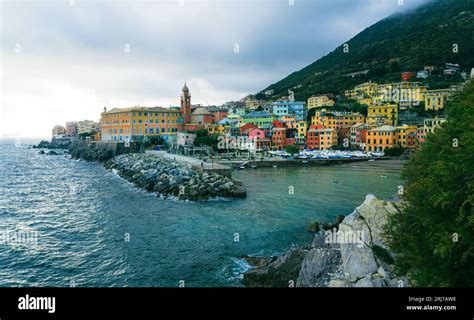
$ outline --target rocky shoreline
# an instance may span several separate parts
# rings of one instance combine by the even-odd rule
[[[408,280],[405,275],[397,275],[394,269],[393,262],[394,255],[387,246],[383,238],[383,228],[389,216],[398,213],[403,207],[403,202],[386,201],[378,199],[370,193],[361,205],[337,224],[331,225],[332,229],[317,231],[311,245],[304,247],[294,247],[278,257],[244,257],[252,268],[244,274],[243,283],[246,287],[403,287],[409,286]]]
[[[36,145],[33,145],[32,148],[43,149],[68,149],[69,143],[69,141],[63,140],[52,139],[52,141],[51,142],[44,140],[43,140]]]
[[[204,172],[193,169],[173,161],[157,157],[153,155],[133,153],[134,154],[125,154],[117,156],[105,162],[104,167],[114,171],[122,177],[147,191],[154,192],[163,197],[173,197],[182,200],[200,201],[218,197],[227,197],[242,198],[246,197],[246,191],[242,184],[226,177],[213,173]]]

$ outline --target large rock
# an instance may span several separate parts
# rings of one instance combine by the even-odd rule
[[[370,194],[366,196],[365,201],[343,220],[338,229],[345,235],[351,234],[360,236],[364,243],[340,243],[343,272],[348,279],[355,279],[376,272],[381,263],[376,257],[372,249],[375,246],[386,248],[382,235],[384,225],[385,225],[390,214],[394,214],[398,211],[394,204],[378,199]]]
[[[301,265],[306,253],[305,250],[297,248],[289,251],[280,256],[275,259],[265,260],[259,264],[257,268],[253,268],[244,274],[243,284],[247,287],[288,287],[295,286],[300,271]],[[246,260],[250,263],[252,261]]]
[[[392,255],[385,244],[383,236],[383,229],[390,215],[398,213],[401,204],[380,200],[372,195],[367,195],[365,201],[350,214],[343,219],[339,226],[333,224],[333,228],[316,234],[309,248],[296,251],[292,249],[278,258],[265,261],[244,275],[244,284],[248,286],[284,286],[296,269],[296,264],[301,258],[296,286],[305,287],[382,287],[409,286],[406,276],[399,277],[393,274],[394,269],[390,262],[377,256],[382,253]]]
[[[336,267],[340,262],[340,256],[339,251],[332,248],[327,247],[325,248],[315,248],[310,250],[306,255],[302,262],[301,267],[296,285],[298,287],[325,287],[330,278],[329,274],[335,271]]]

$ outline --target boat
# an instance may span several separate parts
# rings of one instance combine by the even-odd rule
[[[245,169],[245,165],[240,165],[239,167],[238,165],[236,169],[239,170],[244,170]]]
[[[367,161],[371,162],[374,162],[376,160],[373,159],[371,159]]]
[[[385,175],[381,175],[382,178],[387,178],[389,176]]]
[[[309,162],[307,160],[303,160],[302,162],[303,164],[307,164]]]
[[[279,167],[275,164],[274,163],[273,168],[277,168]]]
[[[253,169],[257,168],[257,165],[253,164],[251,166],[252,170]]]

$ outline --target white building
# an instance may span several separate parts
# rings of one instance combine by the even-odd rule
[[[192,146],[197,136],[198,135],[184,132],[178,132],[177,135],[177,141],[176,139],[177,146]]]

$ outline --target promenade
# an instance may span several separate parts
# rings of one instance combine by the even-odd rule
[[[231,178],[232,174],[232,167],[225,165],[219,163],[215,161],[203,161],[197,158],[181,155],[167,153],[166,151],[147,150],[146,153],[151,154],[170,160],[176,161],[181,164],[185,165],[191,168],[208,172],[214,172],[227,177]]]

